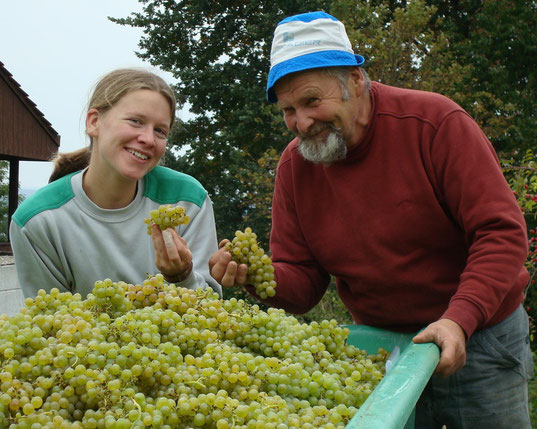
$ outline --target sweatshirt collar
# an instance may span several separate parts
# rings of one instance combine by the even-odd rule
[[[104,209],[96,205],[86,194],[83,189],[82,182],[83,175],[87,168],[72,176],[71,182],[76,199],[75,200],[83,212],[101,221],[114,223],[123,221],[135,215],[142,206],[142,202],[144,189],[144,181],[138,179],[136,195],[132,202],[125,207],[118,209]]]

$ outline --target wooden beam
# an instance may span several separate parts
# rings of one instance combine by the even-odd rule
[[[13,215],[18,205],[18,199],[19,177],[19,160],[15,159],[10,160],[9,177],[9,186],[8,209],[8,230],[7,234],[9,243],[9,226],[11,222],[12,215]]]

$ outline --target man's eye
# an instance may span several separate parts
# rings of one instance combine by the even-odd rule
[[[135,124],[139,124],[142,122],[139,119],[135,118],[130,118],[129,121]]]
[[[313,97],[308,100],[308,104],[311,104],[309,105],[317,103],[319,100],[319,98]]]

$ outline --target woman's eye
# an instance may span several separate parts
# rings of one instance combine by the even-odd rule
[[[166,138],[168,133],[167,132],[166,130],[159,128],[155,128],[155,132],[160,136],[164,138]]]
[[[139,124],[142,122],[139,119],[135,118],[130,118],[129,121],[135,124]]]

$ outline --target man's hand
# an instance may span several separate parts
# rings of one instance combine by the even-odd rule
[[[440,360],[435,370],[435,374],[446,377],[451,375],[464,366],[466,359],[466,337],[464,332],[460,325],[449,319],[441,319],[429,325],[421,332],[413,338],[413,343],[422,343],[433,342],[441,349]]]
[[[162,232],[158,225],[152,225],[152,237],[155,253],[155,263],[160,272],[168,279],[180,278],[182,280],[187,277],[192,269],[192,254],[188,247],[186,242],[183,238],[179,236],[174,228],[169,228]]]
[[[219,250],[210,257],[209,264],[210,272],[213,278],[225,287],[231,287],[237,285],[244,285],[246,281],[248,268],[245,264],[238,265],[236,262],[231,260],[231,254],[225,250],[225,244],[230,240],[222,240],[219,244]]]

